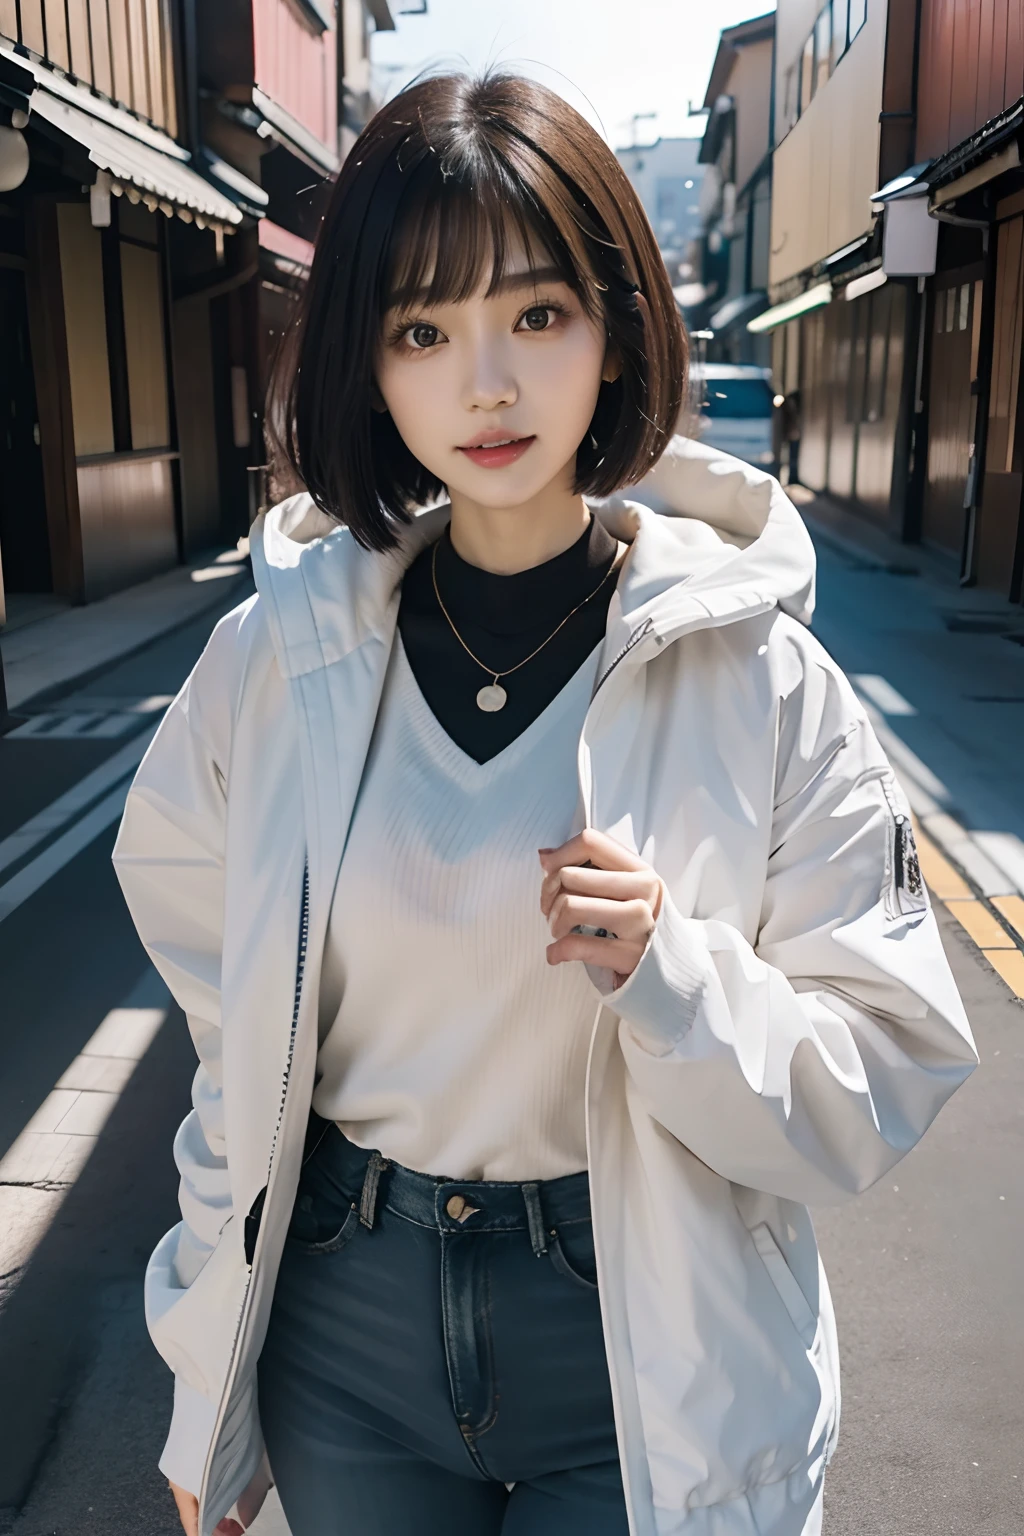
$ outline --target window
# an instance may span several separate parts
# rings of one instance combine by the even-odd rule
[[[75,451],[80,456],[111,452],[115,444],[108,352],[101,235],[91,224],[88,203],[58,203],[57,210]]]
[[[81,458],[114,452],[169,447],[171,438],[166,355],[164,341],[164,290],[157,215],[124,196],[115,202],[111,226],[101,231],[92,227],[88,202],[58,205],[58,223],[76,455]]]
[[[825,83],[850,44],[865,23],[867,0],[827,0],[805,42],[798,63],[786,70],[784,78],[783,115],[783,130],[788,132],[806,109],[814,95]]]
[[[801,60],[800,75],[800,90],[799,113],[806,111],[814,93],[815,84],[814,73],[814,32],[805,41]]]
[[[815,90],[820,90],[829,78],[832,65],[832,14],[830,5],[826,5],[819,15],[815,27],[815,57],[816,61],[815,78]]]
[[[867,0],[849,0],[848,43],[852,42],[864,25],[866,20]]]

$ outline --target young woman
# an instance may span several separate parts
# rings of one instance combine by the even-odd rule
[[[142,940],[187,1016],[201,1064],[176,1147],[183,1219],[154,1252],[147,1278],[148,1324],[176,1379],[173,1423],[162,1461],[187,1532],[238,1531],[275,1479],[295,1536],[808,1536],[820,1530],[823,1468],[836,1439],[839,1397],[834,1321],[806,1204],[850,1198],[910,1149],[977,1058],[920,879],[904,798],[851,688],[809,632],[814,556],[801,520],[771,477],[671,435],[684,390],[686,348],[663,263],[636,196],[607,146],[560,98],[521,77],[424,80],[379,112],[346,159],[316,250],[284,403],[286,448],[307,489],[258,521],[251,538],[258,596],[225,618],[163,722],[131,790],[114,860]],[[657,512],[615,494],[639,479]]]

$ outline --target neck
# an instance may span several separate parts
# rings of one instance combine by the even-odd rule
[[[467,563],[493,574],[511,575],[542,564],[561,554],[579,539],[590,521],[590,513],[582,496],[574,495],[559,487],[550,487],[524,504],[496,508],[482,505],[453,490],[450,496],[452,508],[450,535],[455,552]]]

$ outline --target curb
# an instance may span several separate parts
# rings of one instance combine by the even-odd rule
[[[1016,996],[1024,1001],[1024,897],[1013,888],[1013,884],[975,845],[969,832],[946,812],[935,812],[914,818],[916,838],[922,874],[931,893],[961,925],[980,952]],[[989,871],[997,878],[987,878]]]

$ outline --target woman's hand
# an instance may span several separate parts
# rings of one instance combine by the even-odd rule
[[[544,874],[541,893],[541,909],[548,920],[554,941],[547,947],[548,964],[555,965],[568,961],[581,961],[613,970],[616,988],[635,970],[647,947],[661,907],[664,885],[652,868],[607,835],[587,829],[556,849],[540,849],[539,856]],[[574,933],[573,929],[580,925],[606,931],[606,937]]]
[[[198,1536],[198,1499],[194,1494],[170,1482],[170,1487],[175,1500],[185,1536]],[[244,1536],[243,1527],[233,1519],[225,1518],[215,1528],[217,1536]]]

